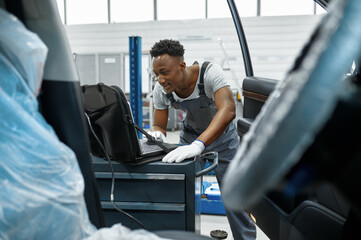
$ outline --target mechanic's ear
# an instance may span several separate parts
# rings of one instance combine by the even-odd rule
[[[186,64],[183,60],[180,64],[180,70],[184,71],[183,70],[186,68]]]

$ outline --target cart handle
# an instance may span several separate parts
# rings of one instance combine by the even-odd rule
[[[202,159],[206,158],[206,160],[210,161],[209,157],[211,157],[213,160],[211,166],[210,166],[207,168],[195,173],[195,177],[199,177],[208,173],[216,168],[218,164],[218,152],[208,152],[201,155],[200,156],[201,160]]]

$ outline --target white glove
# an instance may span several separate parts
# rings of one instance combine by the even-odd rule
[[[194,157],[201,154],[203,152],[205,148],[205,144],[201,141],[199,140],[195,140],[192,144],[184,146],[181,146],[170,152],[161,160],[164,162],[170,163],[174,162],[178,163],[183,161],[185,159]]]
[[[165,135],[162,132],[158,131],[147,131],[148,134],[155,138],[155,140],[160,141],[158,142],[163,142],[167,143],[167,139]]]

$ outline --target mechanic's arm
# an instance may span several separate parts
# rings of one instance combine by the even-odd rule
[[[208,127],[197,139],[189,145],[181,146],[172,151],[165,156],[161,161],[170,163],[175,162],[177,163],[182,161],[185,159],[194,157],[201,154],[207,146],[208,146],[218,138],[224,131],[227,127],[230,122],[235,118],[235,105],[232,93],[229,87],[223,87],[215,92],[215,100],[216,106],[218,111]]]
[[[166,135],[166,128],[168,120],[168,107],[167,109],[161,110],[155,109],[154,112],[154,122],[151,131],[155,132],[156,131],[160,131],[165,137]]]
[[[235,118],[236,114],[235,103],[232,92],[230,87],[226,86],[221,88],[215,92],[215,103],[218,111],[208,127],[197,139],[205,143],[206,146],[208,146],[216,140],[225,130],[231,121]]]

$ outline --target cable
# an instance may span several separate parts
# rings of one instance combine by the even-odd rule
[[[148,230],[140,221],[126,212],[118,208],[114,202],[114,189],[115,181],[113,165],[112,164],[109,156],[105,148],[97,136],[93,128],[88,115],[84,112],[85,115],[87,119],[88,124],[93,135],[99,144],[103,151],[110,166],[111,170],[112,181],[111,185],[111,189],[110,200],[114,208],[118,211],[122,213],[140,225],[143,229]]]

